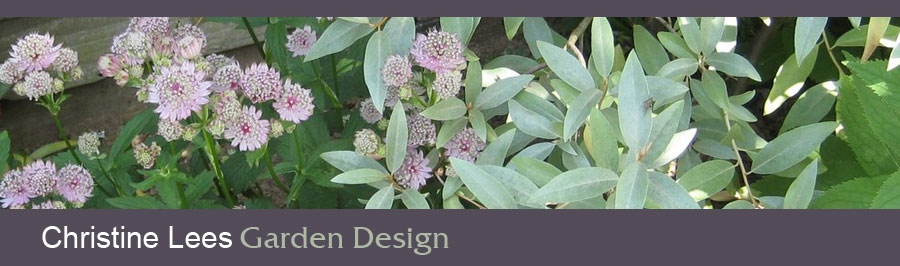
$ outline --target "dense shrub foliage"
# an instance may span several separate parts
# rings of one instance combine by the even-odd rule
[[[714,209],[900,208],[900,121],[898,29],[889,18],[690,18],[502,18],[507,38],[524,41],[527,50],[508,50],[505,55],[486,59],[469,45],[482,18],[446,17],[424,27],[411,17],[267,18],[204,18],[202,23],[229,23],[249,31],[264,62],[242,62],[217,54],[204,55],[207,39],[200,27],[163,18],[135,18],[110,45],[110,53],[96,60],[101,74],[134,91],[136,99],[154,106],[131,119],[113,140],[104,138],[103,132],[86,132],[71,141],[57,113],[66,97],[63,84],[81,77],[77,53],[54,43],[52,34],[28,34],[11,48],[11,58],[0,67],[2,87],[48,108],[62,139],[28,154],[11,151],[7,132],[0,133],[0,197],[5,208],[198,208],[619,209]],[[255,36],[254,28],[266,26],[265,36]],[[109,140],[109,150],[98,148]]]

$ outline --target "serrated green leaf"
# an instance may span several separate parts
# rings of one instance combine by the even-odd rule
[[[813,209],[866,209],[871,207],[878,192],[889,176],[881,176],[879,177],[862,177],[851,180],[835,186],[828,190],[821,196],[815,199],[810,208]]]

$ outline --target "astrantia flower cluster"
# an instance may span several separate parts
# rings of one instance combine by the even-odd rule
[[[3,208],[14,208],[18,209],[25,208],[30,204],[32,209],[57,209],[66,207],[62,202],[49,200],[55,195],[61,196],[75,207],[79,207],[83,204],[92,196],[94,183],[91,174],[81,166],[75,165],[68,165],[58,170],[52,162],[38,160],[20,169],[15,169],[5,173],[0,181],[0,202]]]
[[[207,44],[206,36],[199,27],[189,24],[170,23],[169,18],[133,18],[127,30],[114,40],[112,52],[100,58],[98,65],[102,75],[116,79],[118,84],[138,87],[138,99],[156,105],[154,111],[159,114],[158,134],[168,141],[184,140],[190,141],[202,131],[215,138],[229,140],[232,145],[242,151],[256,150],[264,146],[270,139],[283,134],[282,120],[297,123],[307,120],[312,115],[314,107],[312,92],[289,80],[283,81],[279,71],[263,63],[251,64],[244,70],[234,58],[214,54],[203,57],[201,52]],[[153,165],[158,152],[154,144],[149,147],[144,146],[135,148],[136,159],[146,168]],[[315,32],[309,38],[307,29],[301,29],[293,34],[299,36],[292,42],[298,49],[315,42]],[[267,119],[262,117],[262,105],[271,102],[280,119]],[[192,124],[186,124],[189,118]],[[151,72],[144,73],[145,68]]]
[[[41,97],[62,92],[64,88],[64,82],[79,80],[83,75],[83,71],[78,65],[78,54],[74,50],[62,47],[62,44],[55,44],[54,37],[47,33],[43,34],[31,33],[19,39],[11,46],[10,58],[0,66],[0,83],[13,85],[13,91],[19,95],[24,96],[32,100],[37,100]]]
[[[101,131],[99,132],[87,132],[78,137],[78,150],[83,154],[89,157],[94,158],[100,155],[99,146],[100,148],[100,138],[105,137],[105,133]]]
[[[293,57],[305,56],[316,41],[317,39],[316,33],[308,24],[302,28],[296,28],[292,33],[288,35],[287,40],[286,46],[288,50],[292,52]]]

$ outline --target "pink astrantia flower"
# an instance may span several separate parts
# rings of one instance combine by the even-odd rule
[[[105,54],[99,58],[97,63],[100,74],[104,77],[114,77],[117,73],[121,71],[125,65],[125,63],[119,55],[111,54]]]
[[[465,61],[463,54],[463,45],[455,34],[443,31],[431,30],[426,34],[418,34],[410,52],[419,65],[436,73],[442,73],[451,71],[455,69]]]
[[[69,72],[73,70],[79,64],[78,57],[78,53],[73,50],[69,48],[60,48],[59,55],[52,65],[54,70],[65,72]]]
[[[204,72],[196,70],[194,64],[190,63],[167,67],[163,67],[160,72],[156,77],[156,82],[149,87],[147,102],[159,104],[154,111],[160,114],[160,119],[182,120],[190,116],[191,111],[200,111],[202,105],[208,103],[209,88],[213,82],[203,80],[205,75]]]
[[[404,86],[409,83],[409,82],[413,76],[412,65],[408,57],[400,55],[392,55],[386,59],[382,68],[382,75],[385,85],[396,87]]]
[[[282,85],[280,79],[280,73],[273,68],[269,68],[265,63],[258,63],[252,65],[244,71],[244,75],[240,84],[243,90],[244,95],[248,97],[253,103],[258,103],[276,99],[282,92]]]
[[[424,157],[423,152],[411,147],[407,150],[407,154],[401,167],[395,175],[396,182],[406,188],[410,188],[417,190],[422,187],[431,176],[432,168],[428,167],[430,160]]]
[[[57,172],[56,189],[60,195],[70,202],[77,203],[82,203],[86,202],[88,198],[92,196],[94,182],[90,173],[83,167],[71,164],[62,168]]]
[[[286,48],[293,53],[292,56],[294,57],[303,56],[307,54],[317,39],[315,30],[314,32],[309,25],[305,25],[302,29],[297,27],[287,38]]]
[[[436,140],[436,131],[435,126],[431,120],[417,113],[408,117],[408,146],[415,147],[434,144]]]
[[[46,69],[53,63],[59,54],[62,44],[54,46],[54,37],[48,34],[43,34],[31,33],[18,40],[16,44],[12,45],[10,55],[11,60],[18,63],[18,70],[27,72],[40,71]]]
[[[169,30],[169,17],[133,17],[130,22],[128,26],[127,31],[137,31],[142,32],[146,34],[153,39],[168,34]]]
[[[260,120],[263,112],[256,110],[255,106],[244,106],[239,117],[229,123],[226,128],[225,133],[226,138],[232,139],[232,146],[236,146],[242,151],[249,151],[258,149],[268,141],[269,125],[269,120]]]
[[[28,202],[30,198],[24,176],[21,170],[11,170],[3,175],[3,179],[0,182],[0,203],[2,203],[2,208],[8,208],[11,206],[21,206]]]
[[[12,90],[21,96],[25,96],[32,100],[36,100],[41,97],[53,93],[53,79],[48,72],[40,71],[36,72],[31,72],[26,75],[23,81],[17,84]]]
[[[452,137],[444,147],[446,148],[445,155],[449,157],[453,157],[470,162],[474,162],[486,145],[485,142],[478,137],[472,128],[467,127]]]
[[[57,171],[55,164],[49,161],[45,161],[38,160],[22,168],[22,176],[25,181],[29,198],[39,197],[49,195],[55,188],[55,182]]]
[[[10,60],[6,60],[0,67],[0,83],[11,84],[15,84],[24,77],[23,71],[19,70],[15,61]]]
[[[216,72],[214,72],[213,79],[215,83],[212,89],[213,91],[220,92],[231,90],[232,91],[237,91],[241,89],[240,85],[244,75],[242,70],[237,63],[232,63],[218,68]]]
[[[302,88],[299,84],[292,84],[290,79],[287,79],[284,84],[283,89],[283,93],[273,105],[273,106],[279,114],[282,120],[291,121],[295,123],[299,123],[306,120],[312,115],[314,107],[313,101],[313,97],[310,90]]]
[[[371,98],[368,98],[359,103],[359,108],[360,116],[367,122],[371,124],[375,124],[383,118],[383,114],[380,113],[375,107]]]
[[[176,42],[185,38],[189,36],[197,39],[200,41],[199,46],[202,48],[206,46],[207,42],[206,34],[198,27],[194,25],[190,24],[183,24],[174,30],[174,38]]]

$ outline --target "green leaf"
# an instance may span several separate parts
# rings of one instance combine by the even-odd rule
[[[534,58],[538,59],[542,58],[542,55],[537,47],[537,42],[541,41],[549,43],[553,43],[553,31],[542,17],[526,17],[523,23],[523,31],[526,42]]]
[[[685,189],[669,177],[664,174],[655,171],[649,173],[648,177],[649,183],[647,197],[647,205],[665,209],[699,209],[699,205],[697,203]]]
[[[515,100],[510,100],[508,104],[509,108],[509,117],[519,130],[529,135],[536,137],[548,139],[554,139],[558,137],[552,126],[551,121],[538,113],[524,107]]]
[[[647,103],[650,99],[650,95],[646,79],[644,75],[641,63],[637,58],[636,52],[629,55],[619,83],[618,102],[618,113],[620,129],[625,142],[629,149],[637,151],[643,149],[649,141],[651,124],[651,110],[647,107]]]
[[[813,209],[866,209],[872,206],[879,190],[890,176],[881,176],[879,177],[862,177],[854,179],[833,187],[825,192],[823,195],[815,199],[810,208]]]
[[[796,128],[781,135],[767,144],[757,155],[753,157],[753,164],[750,171],[759,174],[770,174],[779,172],[785,170],[804,159],[824,141],[827,136],[832,134],[839,124],[832,122],[821,122]]]
[[[526,177],[511,169],[499,166],[491,165],[481,165],[480,168],[498,179],[511,193],[518,204],[524,206],[534,208],[543,209],[547,207],[539,203],[534,203],[530,201],[531,197],[538,189],[538,187]]]
[[[782,133],[794,128],[819,122],[831,111],[837,98],[837,83],[833,82],[826,82],[817,85],[805,91],[792,106],[785,118],[778,133]]]
[[[504,17],[503,19],[506,35],[509,40],[512,40],[513,38],[517,33],[522,23],[525,19],[525,17]]]
[[[900,147],[900,138],[896,129],[900,124],[900,112],[890,105],[893,101],[880,97],[868,86],[861,79],[863,72],[859,70],[853,70],[856,74],[842,79],[840,85],[840,93],[836,110],[837,115],[840,119],[845,132],[847,142],[854,152],[859,163],[869,176],[878,176],[896,172],[900,167]],[[875,65],[875,61],[870,61],[865,65],[871,65],[880,71],[884,70],[884,65]],[[857,66],[854,64],[848,64],[853,69]],[[879,84],[884,81],[874,81]],[[877,76],[890,76],[882,74]],[[897,85],[889,85],[894,88]]]
[[[600,17],[596,17],[592,19],[591,32],[591,48],[594,65],[601,77],[606,78],[612,71],[615,54],[615,46],[613,33],[610,24],[606,18]]]
[[[161,202],[155,198],[149,197],[119,197],[117,198],[107,198],[106,201],[110,204],[117,208],[122,209],[167,209],[166,205]]]
[[[736,200],[729,203],[725,206],[724,205],[723,209],[755,209],[755,208],[751,202],[744,200]]]
[[[377,191],[368,201],[366,204],[365,209],[391,209],[394,199],[394,188],[391,186],[385,186]]]
[[[476,25],[473,17],[441,17],[440,20],[441,26],[441,30],[452,33],[456,34],[459,39],[464,45],[467,44],[473,33]]]
[[[571,139],[584,122],[592,110],[595,110],[598,103],[601,97],[602,93],[599,89],[587,89],[578,95],[573,101],[566,113],[563,131],[563,139],[567,140]]]
[[[124,152],[127,148],[131,146],[132,141],[136,135],[140,133],[147,125],[154,124],[158,117],[152,110],[146,110],[131,118],[119,132],[117,138],[111,146],[107,161],[111,163],[115,162],[117,157]]]
[[[261,174],[263,170],[261,167],[251,167],[247,164],[246,153],[237,152],[222,163],[222,171],[223,171],[228,185],[235,191],[242,191],[248,188],[257,178]]]
[[[459,132],[464,129],[466,125],[468,120],[466,117],[463,117],[458,119],[445,123],[440,129],[436,138],[436,147],[439,148],[443,147],[447,142]]]
[[[0,134],[0,172],[7,172],[7,160],[9,159],[11,143],[9,137],[7,130],[3,130]]]
[[[693,141],[698,129],[692,128],[674,134],[670,139],[668,143],[659,155],[654,158],[650,161],[649,166],[654,168],[662,166],[680,157],[688,148]]]
[[[714,71],[704,70],[702,76],[702,82],[703,88],[707,95],[712,101],[715,105],[724,110],[728,110],[730,104],[728,96],[727,88],[724,80]]]
[[[601,196],[606,192],[616,186],[618,180],[618,176],[610,170],[604,168],[594,167],[588,167],[571,170],[560,174],[556,176],[548,183],[533,194],[530,201],[538,203],[564,203],[584,200]]]
[[[189,203],[194,202],[198,200],[209,191],[210,188],[214,186],[214,180],[215,176],[214,172],[210,171],[206,171],[194,177],[192,183],[188,185],[185,191],[186,198]]]
[[[775,77],[772,88],[767,97],[764,108],[764,115],[770,114],[777,110],[788,98],[792,97],[798,93],[804,84],[807,77],[809,76],[816,61],[816,56],[808,56],[802,63],[798,64],[795,58],[796,55],[792,55],[780,67]],[[816,47],[809,53],[813,55],[817,54],[818,48]]]
[[[474,103],[482,92],[482,67],[480,61],[470,61],[467,66],[466,72],[465,83],[465,99],[467,104],[474,104]]]
[[[461,179],[457,176],[448,176],[443,186],[442,193],[443,198],[446,199],[456,195],[457,191],[461,188],[463,184]]]
[[[874,198],[871,205],[870,209],[900,209],[900,172],[896,172],[888,177],[881,186]]]
[[[691,59],[695,61],[697,60],[697,56],[688,46],[684,39],[683,40],[680,36],[670,32],[665,31],[661,31],[657,33],[657,37],[661,43],[667,50],[678,58],[683,59]]]
[[[521,91],[525,86],[529,84],[534,77],[533,75],[521,75],[503,79],[496,82],[485,88],[475,101],[474,107],[480,110],[487,110],[498,106],[508,101]]]
[[[331,182],[343,184],[366,184],[385,180],[386,174],[378,170],[370,169],[366,168],[362,168],[345,172],[338,175],[331,179]]]
[[[668,55],[662,45],[654,38],[652,34],[643,27],[639,25],[635,25],[633,33],[634,43],[635,44],[634,51],[639,59],[642,66],[648,74],[655,75],[663,65],[669,62]]]
[[[806,209],[812,201],[816,180],[818,160],[813,160],[799,175],[790,186],[784,198],[783,209]]]
[[[356,41],[372,32],[374,29],[367,24],[363,24],[342,20],[336,20],[329,26],[328,26],[312,47],[305,57],[303,61],[308,62],[322,57],[328,55],[342,51],[351,45]]]
[[[390,45],[391,45],[390,54],[404,55],[408,54],[416,35],[415,20],[413,17],[391,17],[385,24],[384,29],[384,35],[388,36]]]
[[[716,50],[716,45],[721,39],[725,31],[725,17],[701,17],[700,29],[703,46],[702,47],[702,51],[704,55],[712,54]]]
[[[526,157],[515,157],[509,162],[514,166],[516,171],[527,177],[538,186],[543,186],[550,182],[552,178],[562,173],[562,172],[554,166],[546,162],[532,158]]]
[[[719,160],[710,160],[702,163],[692,168],[675,182],[679,184],[697,201],[703,200],[720,191],[730,182],[735,173],[735,165],[727,161]]]
[[[373,34],[367,43],[363,68],[364,70],[364,79],[374,106],[378,111],[383,113],[384,109],[384,104],[387,93],[387,88],[382,79],[382,67],[386,59],[389,55],[391,49],[389,37],[382,31],[378,31]]]
[[[890,23],[891,17],[870,17],[867,31],[866,44],[862,55],[860,58],[862,62],[866,62],[868,58],[872,55],[876,47],[878,47]]]
[[[482,140],[487,140],[487,130],[488,126],[483,113],[477,109],[473,109],[469,111],[469,122],[477,136]]]
[[[869,25],[862,25],[862,26],[849,30],[838,38],[834,43],[834,47],[865,47],[867,35]],[[889,24],[882,38],[879,43],[882,46],[886,46],[896,40],[900,31],[900,27]]]
[[[596,87],[592,77],[586,68],[580,64],[576,58],[562,49],[546,42],[538,41],[537,46],[550,69],[564,81],[573,87],[581,91],[591,89]]]
[[[690,17],[680,17],[676,20],[681,31],[681,33],[687,45],[694,54],[699,54],[703,51],[705,43],[700,31],[700,27],[697,22],[696,18]]]
[[[408,128],[406,115],[402,104],[399,100],[394,107],[389,123],[386,135],[386,163],[391,173],[394,173],[401,167],[407,153],[408,143]]]
[[[666,78],[670,80],[683,80],[684,77],[693,75],[697,70],[699,65],[697,61],[698,60],[686,58],[679,58],[667,63],[660,68],[656,75],[662,77]]]
[[[337,19],[345,20],[351,22],[363,24],[368,24],[369,22],[369,18],[367,17],[338,17]]]
[[[344,172],[365,168],[377,170],[385,174],[389,173],[383,166],[373,159],[369,157],[357,154],[353,151],[333,151],[329,152],[321,153],[320,157],[334,167]]]
[[[409,188],[403,191],[401,195],[401,200],[408,209],[430,209],[430,208],[424,196],[416,190]]]
[[[466,186],[476,197],[486,207],[492,209],[516,209],[517,205],[513,197],[507,189],[495,178],[477,166],[466,161],[451,157],[450,160],[451,164],[458,174]]]
[[[648,173],[642,163],[638,162],[633,162],[624,169],[616,185],[616,194],[615,209],[639,209],[643,208],[646,202],[649,185]]]
[[[760,75],[750,62],[742,56],[734,53],[714,53],[706,56],[706,63],[713,67],[718,71],[720,71],[734,77],[746,77],[759,82],[761,79]]]
[[[435,120],[444,121],[457,119],[465,115],[467,108],[466,104],[461,100],[457,98],[449,98],[440,101],[420,113],[423,116]]]
[[[482,165],[494,165],[501,166],[504,164],[507,153],[517,130],[513,129],[504,133],[493,141],[485,148],[477,159],[475,164]]]
[[[265,40],[264,47],[267,58],[277,69],[283,73],[288,73],[290,70],[288,65],[288,61],[291,57],[291,53],[287,49],[286,45],[287,41],[287,31],[284,24],[280,23],[269,23],[265,33]]]
[[[826,17],[798,17],[796,21],[796,27],[794,33],[794,45],[797,64],[801,64],[807,55],[809,55],[812,50],[816,45],[825,28],[828,18]]]
[[[588,148],[589,153],[595,161],[596,166],[609,169],[618,169],[618,144],[615,129],[603,113],[597,109],[592,109],[589,118],[588,127],[585,131],[585,144]]]

